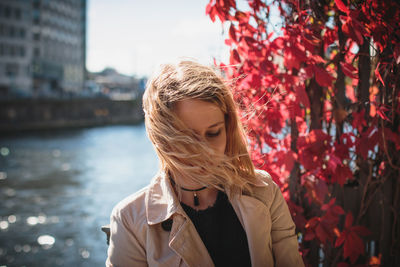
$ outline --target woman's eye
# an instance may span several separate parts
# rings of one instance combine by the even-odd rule
[[[217,130],[219,131],[214,132],[210,132],[206,133],[207,137],[216,137],[220,135],[221,131],[221,129]]]

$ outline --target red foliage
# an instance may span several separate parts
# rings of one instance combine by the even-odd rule
[[[332,244],[335,237],[339,236],[339,231],[337,227],[339,220],[340,215],[344,214],[343,210],[339,205],[334,205],[335,199],[333,198],[328,204],[324,204],[321,209],[327,212],[323,216],[319,217],[314,217],[308,221],[305,226],[306,230],[306,235],[305,233],[304,239],[308,241],[317,238],[323,245],[329,240]]]
[[[360,255],[364,254],[364,244],[360,236],[361,235],[365,236],[371,234],[367,228],[363,226],[353,226],[353,221],[354,219],[352,214],[348,213],[346,217],[344,229],[343,231],[337,239],[335,243],[335,247],[341,246],[344,242],[343,254],[344,258],[350,258],[351,263],[354,264],[358,257]]]
[[[352,265],[366,263],[364,240],[369,233],[362,224],[363,215],[369,207],[368,194],[359,200],[360,210],[346,208],[347,215],[343,226],[344,203],[336,196],[335,185],[344,188],[368,179],[383,182],[359,185],[368,193],[376,189],[377,184],[382,185],[389,175],[396,178],[399,174],[400,154],[400,65],[400,7],[394,1],[384,0],[348,1],[344,0],[322,1],[273,0],[269,1],[249,0],[247,8],[239,9],[234,0],[211,0],[207,6],[206,12],[214,22],[217,18],[228,27],[226,44],[232,48],[228,65],[219,63],[227,78],[235,81],[234,95],[243,111],[243,122],[247,126],[253,161],[256,166],[269,172],[282,190],[297,227],[305,242],[300,244],[303,257],[311,262],[310,244],[314,242],[328,250],[336,245],[339,249],[327,251],[334,259],[326,259],[327,265],[347,266],[349,260]],[[281,22],[270,23],[277,14],[281,17]],[[354,226],[352,214],[358,215]],[[296,185],[289,188],[289,180]],[[378,262],[376,257],[369,262]],[[370,170],[364,170],[365,166],[370,166]]]

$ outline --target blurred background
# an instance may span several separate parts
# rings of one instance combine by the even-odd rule
[[[225,29],[219,24],[213,24],[205,14],[206,0],[197,1],[79,0],[0,0],[0,266],[103,266],[107,255],[106,237],[99,227],[109,223],[109,216],[112,208],[117,202],[146,185],[157,171],[158,165],[156,156],[145,132],[141,107],[141,98],[147,79],[160,63],[176,60],[180,57],[192,57],[205,64],[212,64],[214,59],[220,61],[229,57],[229,48],[224,48]]]

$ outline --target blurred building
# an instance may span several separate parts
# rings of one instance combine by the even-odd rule
[[[50,96],[73,92],[78,92],[83,89],[86,73],[85,67],[86,51],[86,0],[0,0],[0,95],[45,96]]]
[[[86,83],[86,89],[90,91],[90,94],[96,93],[100,93],[101,95],[106,96],[114,100],[124,100],[135,99],[141,96],[144,91],[145,78],[140,79],[130,76],[119,73],[113,68],[106,68],[102,71],[97,73],[88,73],[90,83]]]

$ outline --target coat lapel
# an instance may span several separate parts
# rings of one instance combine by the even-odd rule
[[[265,204],[255,198],[244,195],[243,195],[232,198],[231,203],[246,233],[249,247],[252,266],[273,266],[272,246],[270,234],[271,232],[271,220],[269,211]]]
[[[211,258],[206,248],[194,226],[183,210],[169,182],[164,173],[161,173],[155,177],[149,188],[149,193],[146,202],[146,209],[147,221],[149,225],[153,225],[161,223],[172,218],[172,225],[169,237],[169,246],[178,255],[179,255],[188,266],[214,266]]]
[[[214,266],[211,258],[206,248],[194,226],[181,207],[177,198],[173,192],[172,188],[165,176],[161,173],[153,182],[150,186],[147,198],[146,209],[148,224],[152,225],[157,224],[172,218],[173,221],[169,238],[169,245],[172,250],[181,257],[188,266]],[[237,195],[231,199],[231,203],[246,233],[249,247],[252,266],[273,266],[272,243],[270,234],[271,232],[271,219],[269,210],[265,204],[256,198],[245,195]],[[260,185],[265,187],[265,184]]]
[[[173,221],[172,229],[171,230],[169,246],[181,257],[188,266],[214,266],[213,262],[205,246],[197,232],[194,226],[189,219],[184,216],[180,215],[175,215]]]

